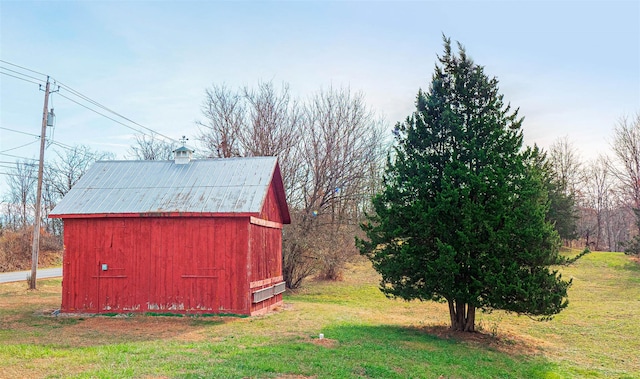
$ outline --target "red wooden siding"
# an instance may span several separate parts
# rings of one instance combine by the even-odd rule
[[[250,229],[250,281],[253,282],[280,276],[282,272],[282,256],[281,252],[282,236],[281,229],[272,228],[251,224]]]
[[[252,292],[275,285],[276,284],[282,282],[282,255],[281,251],[282,239],[282,232],[280,228],[267,227],[254,224],[250,224],[249,243],[250,248],[249,261],[250,286]],[[264,309],[267,310],[282,302],[282,294],[277,295],[259,303],[252,304],[252,314]]]
[[[255,292],[282,282],[282,217],[274,184],[269,187],[260,217],[268,222],[252,222],[249,227],[249,274],[251,293]],[[252,304],[251,313],[256,314],[265,312],[282,302],[282,294],[278,294],[259,303]]]
[[[169,218],[147,217],[129,217],[125,218],[75,218],[65,219],[65,244],[62,310],[66,312],[134,312],[227,313],[250,314],[252,305],[249,285],[248,260],[249,223],[247,218],[173,217]],[[107,271],[102,271],[101,264],[107,264]]]
[[[267,193],[264,204],[262,210],[260,214],[260,218],[270,221],[278,222],[279,223],[283,223],[282,215],[280,211],[281,209],[277,195],[275,185],[272,183],[269,187]]]

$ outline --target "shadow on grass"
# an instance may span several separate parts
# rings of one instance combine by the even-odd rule
[[[323,340],[316,335],[259,333],[234,333],[223,338],[212,338],[218,325],[209,324],[205,335],[200,338],[192,338],[200,329],[198,323],[215,320],[200,320],[194,325],[186,318],[139,317],[119,319],[102,317],[79,320],[74,324],[57,324],[61,319],[39,318],[37,321],[51,324],[37,326],[37,344],[17,346],[6,353],[27,360],[35,353],[46,357],[62,353],[75,357],[92,354],[91,368],[85,367],[81,376],[104,378],[155,376],[184,377],[235,377],[396,378],[553,378],[557,367],[538,355],[511,354],[496,350],[490,344],[478,343],[453,335],[447,336],[440,327],[419,328],[384,325],[340,324],[327,326],[317,332],[325,334]],[[476,333],[475,338],[487,337]]]
[[[640,273],[640,260],[633,260],[623,265],[621,268],[628,271],[636,272]]]
[[[452,331],[448,326],[440,325],[428,325],[419,327],[411,326],[404,327],[395,325],[365,326],[358,325],[349,327],[345,326],[341,326],[337,328],[355,328],[360,333],[368,334],[372,338],[383,341],[390,336],[391,340],[399,340],[404,341],[417,338],[424,341],[440,342],[445,343],[465,345],[470,348],[490,350],[506,354],[514,357],[525,356],[537,356],[541,354],[541,349],[529,340],[524,338],[512,335],[494,334],[479,332],[470,333],[466,332]]]
[[[315,377],[348,378],[357,377],[410,378],[536,378],[553,377],[557,367],[540,356],[509,354],[482,345],[476,346],[460,340],[443,338],[428,333],[429,329],[382,325],[364,325],[344,324],[322,328],[323,340],[315,336],[301,340],[278,340],[265,346],[247,346],[241,354],[247,357],[236,357],[248,371],[239,372],[243,375],[252,375],[263,370],[283,374]],[[232,361],[224,363],[233,365]]]
[[[177,377],[227,377],[363,378],[548,378],[559,377],[556,366],[539,356],[511,355],[481,346],[472,346],[464,341],[443,339],[428,333],[428,329],[383,325],[340,324],[323,328],[324,339],[317,336],[285,335],[279,336],[241,335],[216,341],[204,341],[185,345],[172,342],[154,350],[137,348],[136,360],[144,362],[163,362],[161,370],[153,373]],[[103,356],[101,360],[109,362],[122,362],[125,355],[131,359],[129,350],[115,352],[114,356]],[[116,378],[127,371],[127,366],[120,367],[111,365],[100,370]],[[87,372],[86,375],[100,377],[99,372]],[[145,368],[137,366],[142,374]]]

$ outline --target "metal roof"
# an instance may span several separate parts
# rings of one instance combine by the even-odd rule
[[[277,157],[251,157],[243,158],[193,160],[186,164],[176,164],[172,161],[98,161],[91,167],[52,211],[50,216],[93,214],[151,213],[168,212],[219,213],[260,213],[277,164]]]

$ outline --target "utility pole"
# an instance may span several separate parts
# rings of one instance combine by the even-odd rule
[[[46,82],[42,122],[40,151],[37,188],[33,236],[32,253],[32,261],[31,274],[29,286],[30,289],[36,289],[36,278],[38,262],[40,233],[40,221],[42,189],[43,174],[44,156],[46,135],[48,108],[48,104],[50,89],[50,85],[49,76],[47,76],[47,82]]]

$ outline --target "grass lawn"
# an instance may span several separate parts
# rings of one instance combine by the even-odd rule
[[[349,267],[342,282],[307,281],[303,290],[285,296],[285,308],[265,316],[249,318],[221,317],[164,317],[137,315],[129,317],[51,317],[50,312],[60,306],[61,280],[41,280],[37,291],[26,291],[26,282],[0,284],[0,378],[50,377],[55,378],[287,378],[640,378],[640,266],[620,253],[591,253],[571,267],[563,268],[563,275],[575,279],[570,291],[570,307],[548,323],[498,312],[478,315],[477,325],[481,332],[472,334],[451,333],[447,330],[448,312],[444,304],[388,300],[377,290],[377,276],[366,262]]]

